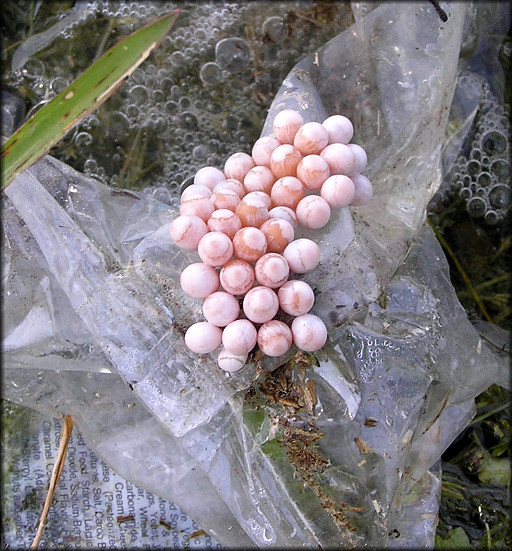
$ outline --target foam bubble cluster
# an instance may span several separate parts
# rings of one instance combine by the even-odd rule
[[[366,154],[360,146],[349,143],[353,136],[353,127],[349,118],[335,114],[322,122],[304,122],[300,112],[285,109],[275,116],[272,136],[257,139],[250,154],[238,151],[227,158],[222,169],[206,165],[196,172],[193,182],[182,194],[180,213],[171,223],[170,232],[174,243],[183,249],[196,249],[201,261],[192,263],[182,271],[181,287],[188,296],[204,299],[203,312],[205,319],[190,326],[184,335],[187,348],[198,354],[211,353],[222,345],[217,361],[220,368],[228,372],[236,372],[245,365],[248,355],[256,345],[267,356],[282,356],[295,344],[301,350],[312,352],[321,349],[328,337],[324,321],[310,312],[314,305],[314,293],[309,284],[293,276],[313,271],[320,260],[321,249],[313,239],[294,237],[298,226],[319,230],[329,222],[333,209],[362,205],[371,200],[372,184],[361,172],[366,166]],[[290,325],[276,317],[292,317]]]

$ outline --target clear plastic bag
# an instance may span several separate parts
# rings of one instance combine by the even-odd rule
[[[217,368],[214,356],[197,356],[184,347],[183,332],[201,316],[201,302],[185,297],[179,286],[180,271],[198,257],[173,245],[168,228],[178,210],[142,194],[112,189],[47,156],[9,185],[4,200],[4,390],[7,399],[56,415],[71,414],[91,448],[126,479],[176,503],[225,546],[323,547],[433,545],[440,482],[437,460],[474,414],[474,397],[493,382],[507,383],[506,365],[476,333],[456,299],[440,247],[424,223],[426,207],[441,180],[441,153],[458,72],[458,62],[466,14],[466,4],[450,3],[447,22],[442,24],[432,4],[414,3],[381,4],[294,68],[274,100],[262,133],[269,134],[275,113],[289,107],[299,109],[306,120],[320,120],[335,112],[352,118],[356,131],[353,141],[365,147],[370,162],[366,171],[374,186],[374,198],[367,206],[340,210],[323,230],[313,233],[323,252],[319,267],[303,278],[315,287],[315,311],[329,327],[329,342],[317,356],[317,368],[306,358],[255,359],[231,378]],[[260,389],[278,373],[302,396],[303,407],[265,400]]]

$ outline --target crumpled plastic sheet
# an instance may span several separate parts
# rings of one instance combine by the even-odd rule
[[[327,114],[342,113],[351,118],[357,131],[353,141],[365,147],[370,161],[366,173],[374,184],[374,198],[367,206],[340,210],[322,231],[300,233],[318,241],[323,252],[318,269],[302,277],[316,289],[314,312],[326,320],[330,341],[317,356],[319,365],[307,373],[316,386],[317,404],[313,415],[289,414],[285,421],[298,431],[313,426],[323,435],[315,442],[315,455],[325,460],[306,482],[299,476],[273,422],[285,414],[279,404],[260,403],[260,410],[246,400],[247,392],[269,372],[293,357],[253,359],[242,371],[228,377],[217,368],[214,355],[196,356],[184,347],[183,331],[201,316],[201,303],[182,294],[178,275],[187,264],[197,260],[196,253],[179,249],[170,240],[169,227],[178,210],[143,194],[109,188],[47,155],[8,186],[4,200],[3,248],[4,398],[54,415],[71,414],[89,446],[118,473],[135,484],[176,503],[226,547],[275,547],[433,546],[440,486],[439,456],[474,416],[474,397],[493,383],[508,385],[507,364],[499,347],[478,335],[455,297],[443,253],[425,221],[425,209],[441,178],[441,154],[456,81],[467,6],[459,3],[443,4],[449,20],[443,24],[429,2],[380,4],[293,69],[277,94],[261,134],[269,134],[274,115],[283,108],[298,108],[306,120],[322,120]]]

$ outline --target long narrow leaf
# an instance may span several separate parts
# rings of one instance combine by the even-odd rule
[[[16,131],[5,143],[2,148],[2,189],[6,187],[13,179],[46,153],[55,145],[75,126],[94,111],[103,103],[122,85],[124,81],[159,45],[171,29],[181,10],[177,9],[138,30],[112,47],[100,58],[46,105],[39,110]]]

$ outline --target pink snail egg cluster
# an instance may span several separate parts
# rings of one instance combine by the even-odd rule
[[[312,352],[321,349],[327,340],[327,328],[319,317],[310,313],[315,301],[313,289],[305,282],[293,276],[313,271],[319,262],[321,250],[313,239],[295,238],[297,226],[320,230],[328,223],[333,209],[364,205],[372,198],[372,183],[361,173],[367,165],[367,154],[361,146],[350,142],[355,132],[351,121],[343,115],[332,115],[322,122],[305,122],[301,114],[293,110],[282,110],[273,120],[273,134],[259,139],[254,143],[251,154],[237,151],[226,160],[223,170],[208,165],[198,170],[191,185],[181,195],[180,214],[170,225],[170,234],[175,244],[183,249],[197,250],[200,261],[192,263],[183,270],[179,281],[183,290],[190,297],[203,299],[204,320],[190,325],[185,334],[185,344],[193,353],[207,354],[221,347],[217,357],[218,367],[227,372],[236,372],[245,365],[249,353],[257,345],[264,354],[277,357],[286,353],[294,343],[301,350]],[[276,318],[281,312],[293,317],[290,325]]]

